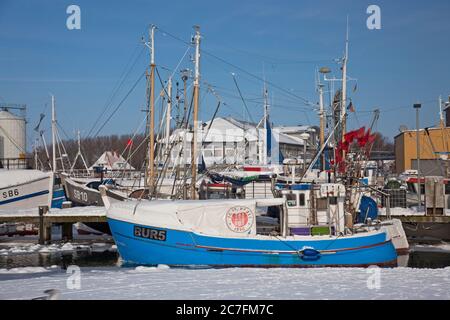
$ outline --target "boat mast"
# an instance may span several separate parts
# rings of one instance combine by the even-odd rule
[[[347,91],[347,65],[348,59],[349,37],[348,17],[348,15],[347,18],[346,38],[345,45],[345,52],[344,56],[342,60],[342,90],[341,111],[341,115],[343,115],[342,126],[342,140],[344,143],[344,136],[346,132],[346,123],[347,111],[346,107]]]
[[[153,194],[154,190],[155,165],[154,167],[154,144],[155,140],[154,133],[154,85],[155,60],[154,53],[154,34],[156,27],[155,25],[151,25],[150,30],[150,44],[146,43],[145,44],[150,50],[150,74],[147,73],[147,77],[150,86],[149,90],[148,99],[149,108],[147,110],[147,117],[149,132],[148,158],[147,173],[146,182],[149,189],[149,194],[150,198]]]
[[[191,199],[196,199],[196,191],[195,187],[196,183],[197,167],[197,149],[198,119],[199,97],[199,93],[200,85],[199,81],[200,77],[199,63],[200,55],[200,30],[199,26],[194,26],[196,33],[194,37],[195,49],[195,56],[194,63],[195,61],[194,80],[194,98],[193,121],[193,133],[192,137],[191,160],[191,168],[192,172],[191,177]]]
[[[264,133],[263,142],[264,144],[262,150],[262,164],[267,165],[268,161],[267,156],[267,151],[268,153],[267,146],[268,143],[267,138],[268,140],[267,133],[267,125],[269,113],[268,93],[265,80],[264,78]]]
[[[55,108],[55,99],[53,95],[51,95],[52,111],[52,117],[51,121],[52,127],[52,157],[52,172],[55,173],[56,173],[56,127]]]
[[[442,96],[439,96],[439,107],[440,123],[440,127],[442,143],[442,150],[448,150],[448,144],[446,138],[447,137],[448,137],[447,133],[445,129],[445,122],[444,118],[443,107]],[[447,172],[447,171],[448,170],[444,171]]]
[[[172,80],[171,76],[168,80],[167,90],[168,98],[166,116],[166,152],[167,156],[169,156],[170,130],[171,117],[172,99]]]
[[[324,103],[323,98],[323,89],[324,85],[320,82],[320,75],[319,77],[318,83],[319,97],[319,107],[320,127],[320,148],[321,150],[324,145],[324,141],[325,121]],[[322,170],[325,170],[325,158],[323,153],[322,156]]]

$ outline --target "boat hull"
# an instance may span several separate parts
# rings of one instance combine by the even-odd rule
[[[37,172],[39,173],[34,174],[31,169],[30,172],[26,177],[16,179],[18,183],[5,185],[4,187],[0,187],[0,210],[8,210],[25,209],[36,208],[39,206],[49,205],[51,198],[50,190],[51,182],[51,175]],[[13,175],[17,172],[13,170],[8,172],[4,172],[3,175]]]
[[[103,206],[103,202],[100,194],[97,190],[89,188],[85,186],[74,181],[68,177],[62,176],[62,180],[64,187],[66,196],[74,205],[79,206]]]
[[[371,233],[366,236],[339,237],[316,240],[310,238],[303,240],[284,240],[278,237],[250,238],[228,238],[202,235],[194,232],[144,225],[108,218],[108,222],[122,259],[128,264],[147,265],[167,264],[173,266],[207,265],[217,267],[353,267],[361,267],[373,265],[384,266],[396,266],[397,256],[395,249],[391,241],[386,241],[386,236],[384,232]],[[319,255],[305,255],[304,248],[313,248]]]
[[[432,242],[450,241],[450,223],[429,222],[403,222],[403,225],[406,235],[410,241],[423,242]]]
[[[62,180],[64,187],[66,197],[76,206],[102,206],[104,205],[102,197],[99,191],[95,189],[86,186],[75,181],[68,177],[63,175]],[[127,198],[112,191],[107,190],[107,194],[111,201],[123,201]]]

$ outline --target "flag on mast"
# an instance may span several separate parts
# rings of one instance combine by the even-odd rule
[[[351,100],[350,103],[347,108],[348,111],[354,113],[355,111],[355,109]]]

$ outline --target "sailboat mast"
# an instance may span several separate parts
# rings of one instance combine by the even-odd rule
[[[56,126],[55,107],[55,99],[53,95],[51,95],[52,111],[52,117],[51,121],[52,127],[52,151],[53,155],[52,162],[52,169],[53,173],[56,173]]]
[[[319,92],[319,106],[320,126],[320,149],[324,146],[324,142],[325,120],[324,103],[323,98],[323,89],[324,85],[319,82],[318,86]],[[322,156],[322,169],[325,170],[325,158],[323,153]]]
[[[149,106],[148,112],[149,142],[149,158],[147,172],[148,172],[147,181],[147,185],[149,189],[150,198],[153,194],[154,190],[155,169],[154,162],[155,159],[154,154],[154,146],[155,142],[154,131],[154,114],[155,109],[154,102],[155,104],[154,97],[155,82],[154,79],[155,67],[154,44],[154,33],[156,28],[153,24],[150,29],[150,52],[151,58],[150,69],[150,73]]]
[[[196,199],[196,188],[195,190],[197,171],[197,152],[198,118],[199,101],[200,77],[199,61],[200,57],[200,30],[199,26],[194,26],[196,32],[194,37],[195,47],[195,56],[194,87],[194,98],[193,121],[193,134],[192,139],[191,162],[191,168],[192,172],[191,177],[191,199]]]
[[[171,76],[168,80],[167,90],[168,98],[167,106],[166,119],[166,151],[167,155],[169,155],[170,129],[171,118],[172,98],[172,79]]]
[[[342,141],[344,141],[344,136],[346,132],[346,124],[347,112],[346,108],[347,90],[347,69],[348,55],[349,41],[349,37],[348,16],[347,19],[346,39],[345,44],[345,52],[342,63],[343,64],[342,69],[342,75],[343,73],[342,82],[342,95],[341,114],[343,115],[342,126]]]
[[[267,147],[268,142],[267,131],[268,130],[267,125],[269,114],[268,92],[266,86],[266,82],[264,82],[264,134],[263,141],[264,144],[262,149],[263,153],[262,157],[264,166],[265,165],[267,165],[268,161],[267,156],[268,152]]]

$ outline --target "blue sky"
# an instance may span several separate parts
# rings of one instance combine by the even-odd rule
[[[201,27],[202,49],[276,85],[268,85],[272,105],[271,118],[275,124],[318,124],[317,112],[294,96],[299,96],[313,102],[318,102],[314,79],[316,67],[328,66],[339,76],[339,66],[332,60],[343,55],[346,19],[349,14],[350,32],[349,76],[358,79],[358,88],[355,93],[348,91],[357,112],[349,116],[349,127],[369,125],[374,107],[382,111],[376,128],[391,139],[397,134],[400,124],[415,128],[415,115],[411,104],[417,101],[423,102],[422,124],[429,127],[438,123],[438,95],[446,98],[450,94],[449,23],[450,2],[446,0],[424,1],[331,1],[326,0],[310,1],[150,1],[136,0],[124,1],[44,0],[38,1],[0,0],[0,101],[28,104],[28,142],[32,141],[39,113],[46,111],[45,127],[49,128],[50,92],[56,96],[58,120],[68,137],[73,137],[79,128],[84,136],[88,134],[124,72],[129,72],[121,88],[113,98],[109,111],[116,107],[148,64],[148,53],[139,42],[152,22],[162,29],[156,34],[156,62],[165,80],[187,50],[186,44],[171,38],[164,30],[189,42],[195,23]],[[262,115],[262,82],[204,53],[201,60],[202,80],[215,87],[224,102],[219,114],[258,121]],[[132,133],[142,121],[145,101],[145,84],[142,80],[99,134]],[[201,118],[207,121],[213,113],[217,102],[203,82],[201,101]],[[72,3],[81,7],[81,30],[67,30],[66,25],[66,9]],[[368,30],[366,9],[371,3],[381,7],[382,30]],[[244,113],[244,107],[233,81],[233,71],[251,112],[251,117]],[[193,67],[188,54],[178,69]],[[126,67],[135,62],[133,69]]]

